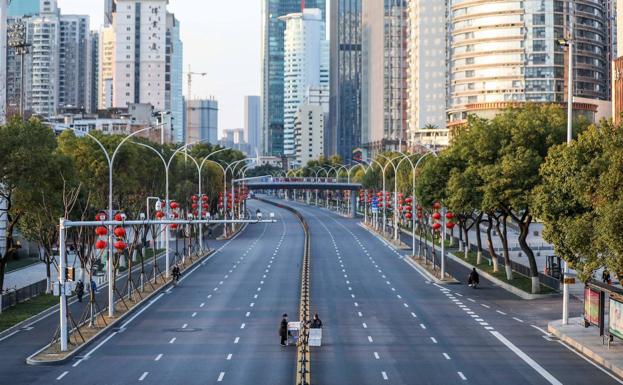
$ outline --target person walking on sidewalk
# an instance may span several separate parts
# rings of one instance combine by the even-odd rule
[[[76,285],[76,290],[75,290],[78,300],[78,302],[82,302],[83,297],[84,293],[84,282],[83,284],[82,280],[79,280]]]
[[[288,325],[287,314],[283,314],[283,317],[280,324],[279,332],[280,338],[280,342],[281,346],[286,346],[286,344],[288,333]]]
[[[611,276],[608,270],[606,269],[604,269],[602,275],[602,279],[603,283],[610,285],[611,283]]]

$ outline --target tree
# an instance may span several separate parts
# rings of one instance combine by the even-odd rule
[[[14,233],[18,224],[25,214],[42,203],[42,185],[47,180],[58,177],[53,166],[54,162],[49,161],[53,158],[56,147],[56,142],[53,131],[34,118],[25,122],[21,118],[15,117],[4,126],[0,126],[0,199],[4,199],[6,203],[6,211],[0,215],[5,215],[7,219],[6,239],[4,247],[4,254],[0,256],[0,290],[3,289],[4,277],[7,261],[16,256],[18,248],[14,240]]]

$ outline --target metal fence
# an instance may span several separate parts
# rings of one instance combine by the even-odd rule
[[[32,298],[45,293],[47,289],[47,280],[45,279],[25,287],[15,290],[9,289],[1,295],[1,310],[3,311],[11,307],[28,300]]]

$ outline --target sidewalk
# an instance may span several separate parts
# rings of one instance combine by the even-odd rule
[[[602,344],[602,337],[600,337],[598,328],[594,327],[585,328],[583,318],[569,318],[569,325],[563,326],[561,320],[553,321],[548,324],[548,331],[559,339],[596,363],[611,371],[620,377],[623,377],[623,342],[615,338],[613,342],[608,345],[607,341]]]

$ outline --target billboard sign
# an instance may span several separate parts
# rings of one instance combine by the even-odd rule
[[[585,287],[584,296],[584,317],[585,321],[589,323],[594,325],[598,325],[599,323],[600,296],[599,292],[593,290],[588,287]]]
[[[610,334],[622,339],[623,339],[623,303],[616,299],[610,297],[609,306],[609,327],[608,329]]]

